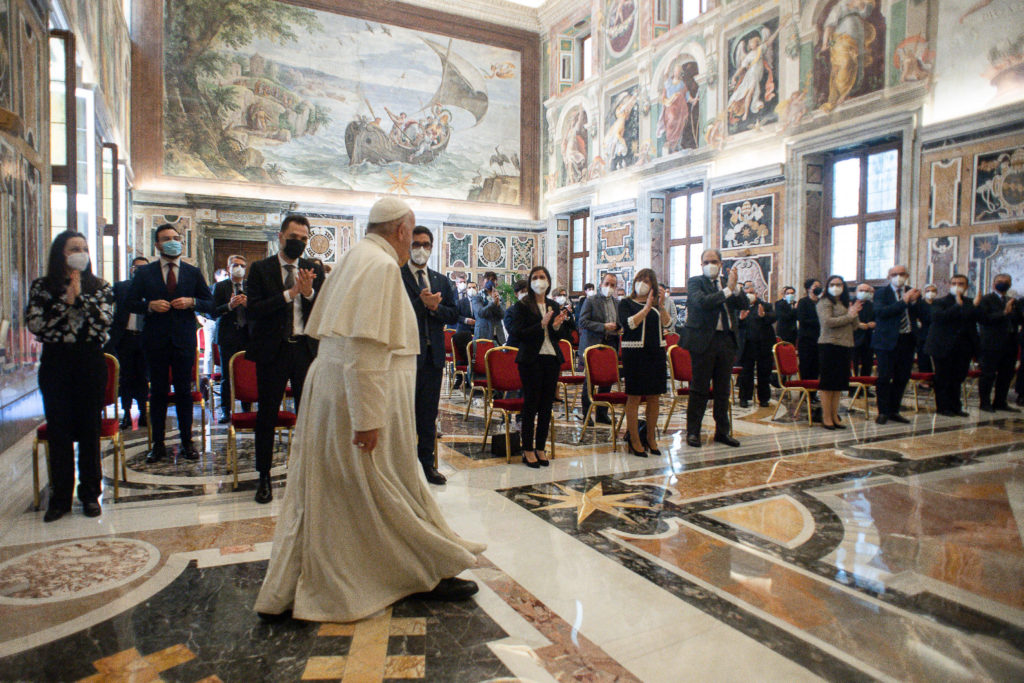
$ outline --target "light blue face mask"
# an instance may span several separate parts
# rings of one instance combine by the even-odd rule
[[[181,255],[183,247],[182,242],[172,239],[161,244],[160,246],[162,254],[171,258],[175,258]]]
[[[795,299],[795,295],[793,294],[787,294],[784,296],[784,300],[788,303],[792,304]]]

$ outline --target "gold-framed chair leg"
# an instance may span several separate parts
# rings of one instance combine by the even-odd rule
[[[481,444],[482,449],[486,447],[487,439],[489,432],[489,428],[491,421],[492,414],[485,414],[485,430]]]
[[[113,447],[113,471],[114,493],[113,497],[115,504],[119,498],[119,479],[118,475],[119,461],[119,451],[117,442],[120,437],[119,433],[111,442]]]
[[[919,406],[918,389],[919,381],[912,381],[915,410],[915,414],[920,412]]]
[[[624,407],[621,415],[616,420],[616,412],[614,406],[610,404],[607,404],[611,414],[610,418],[611,420],[611,424],[613,447],[613,451],[617,449],[617,436],[625,417],[625,407]]]
[[[153,431],[150,407],[150,402],[147,400],[145,408],[147,421],[147,444],[148,450],[152,450],[153,446]],[[165,426],[166,428],[166,421]]]
[[[666,417],[662,430],[667,432],[670,421],[678,404],[679,398],[677,394],[673,399]]]
[[[38,510],[40,507],[40,483],[38,461],[38,452],[39,442],[38,438],[34,438],[32,453],[33,477],[33,493],[34,509]]]
[[[588,409],[584,417],[583,426],[577,444],[582,443],[583,438],[588,427],[591,416],[594,410],[594,406],[592,402],[588,407]]]
[[[471,386],[469,394],[467,400],[466,409],[464,415],[464,420],[468,419],[469,414],[472,404],[472,400],[475,393],[477,389],[482,389],[481,387]]]
[[[236,431],[233,425],[229,425],[228,434],[228,441],[227,454],[228,466],[232,469],[233,475],[233,483],[232,488],[237,490],[238,482],[238,470],[236,445]]]
[[[207,425],[205,401],[200,401],[201,413],[201,439],[202,457],[205,457],[207,441]]]
[[[506,463],[510,464],[511,460],[510,443],[510,427],[509,412],[502,409],[502,412],[505,429],[505,434],[504,434],[506,449]]]
[[[286,453],[286,470],[290,464],[290,457],[292,448],[293,440],[294,428],[290,428],[287,430],[288,442],[288,447]]]
[[[782,406],[784,398],[790,393],[791,389],[787,387],[782,387],[776,407],[771,419],[773,422],[776,418],[778,413]]]

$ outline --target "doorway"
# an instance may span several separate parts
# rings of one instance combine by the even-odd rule
[[[226,267],[227,258],[231,255],[238,254],[243,256],[249,265],[268,256],[268,245],[267,241],[224,239],[213,239],[214,255],[214,270]]]

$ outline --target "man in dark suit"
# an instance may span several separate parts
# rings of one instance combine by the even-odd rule
[[[686,348],[690,351],[693,372],[687,408],[687,444],[693,447],[701,447],[701,425],[713,384],[713,414],[716,426],[714,440],[736,448],[740,443],[730,435],[729,396],[731,385],[731,372],[738,348],[738,312],[749,309],[748,297],[738,289],[736,269],[731,269],[723,286],[721,275],[721,253],[716,249],[707,249],[702,254],[702,275],[689,278],[687,288]]]
[[[458,349],[464,354],[468,343],[472,341],[475,322],[472,310],[472,298],[476,296],[476,284],[467,284],[465,276],[459,276],[456,281],[457,291],[456,309],[458,316],[455,334],[452,339],[453,347]],[[462,386],[463,378],[461,374],[457,379],[453,389],[457,389]]]
[[[220,388],[221,404],[221,417],[218,423],[225,424],[230,421],[230,416],[233,407],[230,400],[230,359],[235,353],[245,350],[248,342],[247,297],[245,293],[245,274],[247,262],[243,255],[230,255],[227,260],[227,269],[230,277],[214,285],[213,296],[216,320],[215,339],[219,349],[222,379]],[[243,412],[248,412],[250,408],[243,404]]]
[[[152,422],[153,446],[146,459],[150,464],[167,456],[164,440],[170,375],[174,388],[176,414],[181,440],[181,454],[185,459],[196,460],[199,455],[192,442],[191,430],[193,413],[192,386],[197,343],[197,312],[212,314],[212,295],[199,269],[181,259],[183,248],[182,238],[172,224],[161,224],[155,231],[154,243],[161,254],[159,260],[137,269],[129,290],[127,307],[130,312],[146,315],[141,338],[147,361],[150,380],[150,413]]]
[[[971,300],[966,295],[969,284],[965,275],[954,275],[950,282],[950,292],[947,296],[936,299],[933,304],[931,322],[923,349],[934,361],[934,381],[936,410],[939,415],[965,417],[970,416],[961,406],[961,386],[966,377],[971,360],[977,349],[976,311]]]
[[[422,225],[413,228],[410,260],[400,271],[416,315],[420,341],[420,352],[417,358],[415,401],[417,440],[417,455],[428,482],[439,485],[446,484],[446,478],[434,467],[434,444],[445,358],[444,325],[458,321],[454,292],[447,278],[426,266],[434,243],[431,231]]]
[[[602,277],[599,291],[591,296],[586,296],[577,315],[580,338],[578,353],[580,366],[583,367],[586,349],[601,344],[610,346],[618,350],[621,331],[618,321],[618,304],[613,297],[617,282],[617,276],[612,273],[605,273]],[[603,407],[596,409],[592,418],[595,424],[611,424],[607,408]],[[584,385],[582,408],[584,416],[589,412],[591,391],[589,385]],[[612,387],[597,387],[597,392],[609,392]]]
[[[132,261],[129,272],[129,278],[114,284],[113,289],[115,301],[114,318],[110,329],[110,337],[106,350],[118,359],[119,367],[119,384],[118,391],[123,414],[119,428],[128,430],[132,429],[131,407],[133,400],[139,405],[139,427],[146,427],[145,403],[148,393],[148,383],[145,357],[141,339],[144,316],[129,311],[127,305],[131,282],[138,268],[147,265],[148,261],[145,257],[137,256]]]
[[[995,276],[993,283],[993,291],[975,299],[980,337],[980,357],[981,375],[979,379],[980,409],[986,412],[1004,411],[1019,412],[1017,408],[1010,407],[1006,401],[1018,354],[1017,335],[1022,321],[1022,311],[1016,300],[1008,294],[1013,281],[1010,275],[1003,273]]]
[[[325,279],[324,270],[311,261],[301,258],[309,239],[309,221],[304,215],[292,214],[284,217],[278,237],[279,253],[251,265],[246,287],[249,340],[246,357],[257,364],[257,391],[259,400],[255,439],[255,457],[259,480],[255,498],[257,503],[269,503],[272,499],[270,480],[275,425],[287,384],[291,382],[295,403],[298,410],[306,373],[316,354],[317,341],[303,333],[315,299]]]
[[[904,265],[895,265],[888,271],[889,283],[876,288],[873,300],[876,326],[872,334],[871,346],[877,358],[877,371],[876,389],[879,414],[875,421],[879,424],[886,424],[889,420],[908,424],[908,419],[899,414],[903,396],[911,374],[916,346],[915,331],[921,290],[907,287],[908,271]]]
[[[773,367],[772,350],[775,343],[775,332],[773,328],[775,314],[770,304],[757,297],[753,282],[747,281],[744,285],[744,295],[748,299],[749,308],[739,312],[739,336],[742,371],[739,378],[740,407],[746,408],[753,397],[756,370],[757,395],[759,407],[768,407],[771,396],[771,387],[770,380]]]
[[[796,305],[796,293],[794,287],[787,286],[782,289],[782,297],[775,303],[776,325],[776,333],[777,337],[796,346],[798,331],[798,317]]]

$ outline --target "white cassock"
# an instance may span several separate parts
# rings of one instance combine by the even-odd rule
[[[281,512],[277,522],[269,568],[254,608],[259,612],[277,614],[291,608],[296,619],[341,622],[362,619],[411,594],[433,589],[442,578],[451,577],[476,564],[475,554],[483,552],[486,546],[461,539],[448,527],[425,481],[416,454],[414,392],[419,339],[415,315],[401,278],[396,251],[382,238],[371,233],[345,256],[318,296],[305,332],[320,339],[319,352],[306,378]],[[377,446],[370,456],[353,445],[354,431],[380,430]]]

